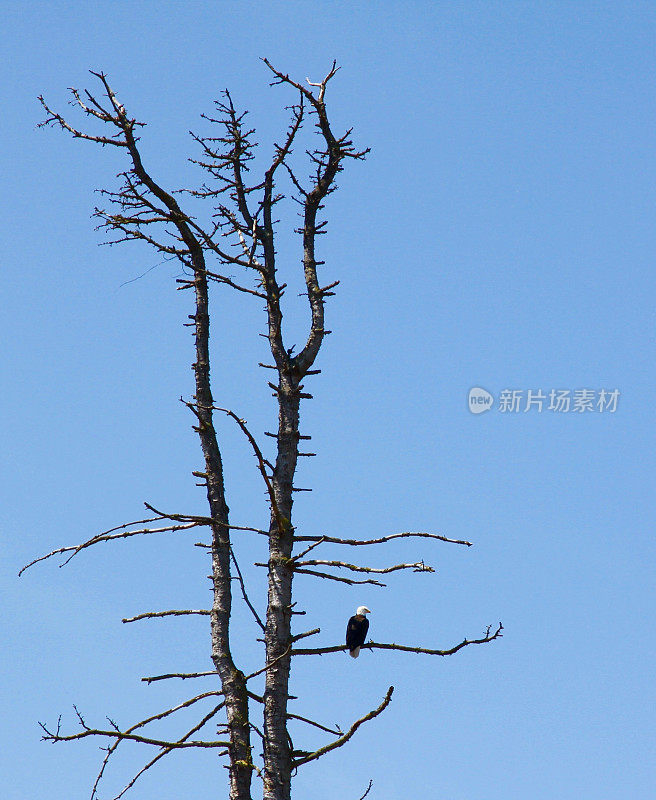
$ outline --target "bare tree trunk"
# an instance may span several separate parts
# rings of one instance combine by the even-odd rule
[[[298,455],[299,396],[294,382],[289,376],[281,376],[279,398],[278,454],[273,479],[278,514],[272,516],[270,531],[268,599],[266,629],[266,658],[269,665],[266,676],[265,703],[265,745],[264,800],[290,800],[290,791],[292,755],[287,727],[287,710],[291,655],[292,586],[293,574],[290,563],[294,541],[292,524],[293,481]]]
[[[207,494],[212,523],[212,560],[213,602],[211,612],[211,637],[212,659],[220,678],[225,700],[230,743],[230,800],[250,800],[252,771],[248,698],[244,674],[233,663],[230,646],[230,619],[232,614],[229,511],[225,498],[223,467],[212,419],[213,402],[210,381],[208,290],[204,263],[199,263],[195,275],[196,312],[195,317],[196,361],[193,366],[196,380],[196,406],[198,422],[197,429],[205,458]]]

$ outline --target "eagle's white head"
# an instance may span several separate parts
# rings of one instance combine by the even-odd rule
[[[372,612],[365,606],[359,606],[356,611],[356,615],[365,615]]]

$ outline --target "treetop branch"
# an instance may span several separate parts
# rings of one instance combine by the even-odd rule
[[[127,143],[123,140],[119,138],[87,134],[73,127],[59,114],[51,110],[41,95],[37,98],[49,116],[37,126],[44,127],[52,125],[57,125],[69,133],[75,138],[83,139],[95,142],[104,146],[111,145],[123,147],[127,147]],[[72,91],[75,97],[75,90]],[[108,119],[102,121],[111,121]]]

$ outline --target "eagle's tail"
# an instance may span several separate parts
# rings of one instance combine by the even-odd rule
[[[360,651],[360,647],[357,647],[349,651],[350,656],[353,658],[357,658],[359,655]]]

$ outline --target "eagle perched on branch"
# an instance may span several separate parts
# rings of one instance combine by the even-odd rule
[[[361,606],[356,609],[356,614],[349,619],[346,634],[346,644],[349,650],[350,657],[357,658],[359,655],[361,646],[364,645],[369,626],[369,621],[365,615],[372,612],[365,606]]]

